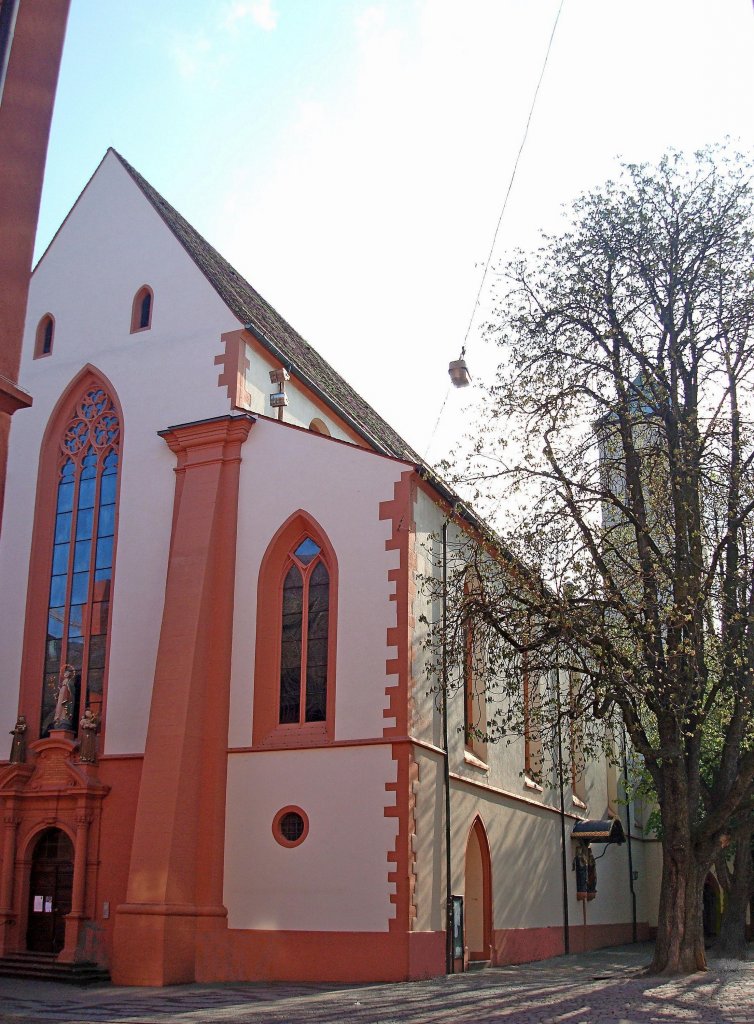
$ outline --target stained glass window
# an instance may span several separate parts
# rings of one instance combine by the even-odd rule
[[[110,398],[101,387],[89,387],[76,404],[63,431],[60,448],[48,612],[40,735],[46,736],[53,727],[76,729],[80,715],[86,707],[101,715],[104,684],[115,531],[120,428],[118,417]],[[61,699],[61,678],[70,680],[71,699]]]
[[[327,709],[328,632],[329,620],[329,574],[318,545],[307,536],[290,555],[283,584],[279,724],[296,724],[325,721]]]

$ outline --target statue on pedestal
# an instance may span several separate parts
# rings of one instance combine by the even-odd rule
[[[26,762],[26,737],[27,725],[25,715],[19,715],[16,723],[14,727],[10,732],[13,737],[11,751],[9,761],[16,764],[22,764]]]
[[[595,858],[588,843],[580,841],[577,846],[574,861],[574,868],[576,872],[577,887],[577,901],[591,901],[595,899],[597,893],[596,868]]]
[[[100,725],[99,716],[93,713],[90,709],[86,709],[83,716],[80,721],[80,734],[79,761],[85,763],[89,763],[93,764],[97,763],[97,744],[96,737]]]
[[[74,730],[73,718],[76,686],[75,680],[76,672],[72,665],[68,664],[64,666],[58,687],[56,704],[53,722],[53,728],[57,730]]]

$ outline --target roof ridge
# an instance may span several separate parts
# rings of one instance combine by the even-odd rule
[[[108,147],[112,152],[221,298],[243,325],[249,328],[263,345],[309,388],[315,390],[337,415],[345,420],[372,446],[398,458],[421,464],[425,463],[405,441],[345,380],[169,202],[113,147]]]

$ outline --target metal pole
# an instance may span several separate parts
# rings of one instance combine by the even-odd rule
[[[565,821],[564,792],[563,763],[561,716],[560,683],[559,667],[556,663],[555,673],[557,724],[558,759],[560,808],[562,887],[564,946],[564,954],[570,954],[570,948],[567,873],[567,858],[566,851],[567,847]]]
[[[448,678],[447,629],[447,520],[444,520],[442,530],[442,704],[442,718],[444,762],[445,830],[446,877],[446,974],[453,974],[453,937],[451,857],[450,785],[448,727]]]
[[[582,931],[582,952],[586,953],[587,939],[587,905],[586,900],[582,900],[582,916],[583,920]]]
[[[623,750],[624,793],[626,801],[626,829],[629,875],[629,880],[632,905],[632,942],[636,944],[638,940],[637,933],[637,921],[636,894],[634,886],[634,878],[632,852],[631,824],[630,805],[628,797],[628,789],[627,742],[625,726],[622,730]]]

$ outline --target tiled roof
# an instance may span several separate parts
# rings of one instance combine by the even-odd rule
[[[227,306],[243,325],[249,327],[261,343],[306,386],[312,389],[341,417],[346,419],[375,449],[414,463],[422,463],[421,459],[390,426],[276,311],[119,153],[112,151]]]

